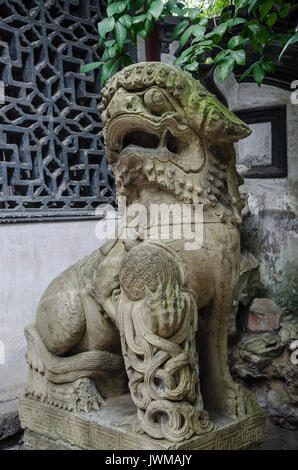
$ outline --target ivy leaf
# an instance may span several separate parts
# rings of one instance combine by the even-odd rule
[[[185,15],[187,13],[189,17],[192,21],[195,21],[198,17],[200,13],[201,9],[197,7],[193,7],[195,8],[185,8],[183,11]]]
[[[134,10],[137,11],[141,8],[144,2],[142,1],[144,0],[132,0],[132,5]]]
[[[81,69],[81,73],[87,73],[97,68],[101,65],[102,65],[102,62],[94,62],[87,64],[82,67]]]
[[[224,58],[229,54],[229,51],[227,50],[225,50],[221,52],[215,57],[214,64],[216,65]]]
[[[145,30],[148,36],[149,35],[152,33],[154,27],[154,23],[151,18],[150,20],[149,17],[146,21],[145,26]]]
[[[248,13],[250,14],[256,5],[256,3],[260,0],[252,0],[249,2]]]
[[[248,21],[244,18],[238,17],[234,19],[232,24],[234,26],[236,26],[240,24],[246,23]]]
[[[184,63],[189,60],[190,55],[196,51],[196,48],[193,46],[188,47],[190,48],[185,49],[177,59],[175,59],[174,64],[175,65],[183,64]]]
[[[104,86],[104,85],[108,79],[112,76],[118,71],[121,64],[121,59],[120,57],[115,60],[116,61],[111,60],[107,62],[103,65],[101,76],[101,85]]]
[[[234,15],[234,20],[238,15],[238,13],[240,9],[246,7],[249,3],[250,0],[240,0],[238,1],[237,1],[235,10]]]
[[[172,39],[175,40],[186,28],[189,25],[188,21],[185,20],[175,26],[175,27],[172,34]]]
[[[204,17],[201,17],[198,24],[203,26],[207,26],[208,24],[208,18]]]
[[[273,73],[275,72],[275,66],[272,60],[269,56],[264,56],[263,60],[260,65],[266,72]]]
[[[175,14],[181,18],[183,18],[184,15],[183,10],[177,7],[173,7],[172,12],[174,14]]]
[[[98,31],[101,38],[104,38],[108,32],[111,32],[114,28],[115,23],[115,19],[112,17],[110,18],[105,18],[100,22],[98,24]]]
[[[241,44],[242,44],[243,40],[242,36],[238,35],[234,36],[228,41],[228,47],[229,49],[233,49]]]
[[[241,76],[239,80],[239,82],[240,82],[249,75],[256,65],[260,63],[261,62],[261,58],[260,60],[252,64]]]
[[[277,19],[277,14],[276,12],[272,12],[267,18],[266,20],[266,24],[270,27],[268,28],[272,28],[275,23],[276,23]]]
[[[262,83],[265,75],[265,71],[263,69],[260,64],[258,64],[254,67],[253,71],[253,75],[255,82],[259,85],[257,86],[261,86]]]
[[[193,62],[183,67],[184,70],[193,71],[197,71],[199,68],[199,63],[196,61]]]
[[[106,49],[108,54],[108,57],[111,58],[115,58],[118,52],[118,46],[119,45],[115,44],[114,45]]]
[[[163,4],[162,0],[156,0],[151,3],[151,5],[149,11],[156,21],[158,20],[162,12],[163,8]]]
[[[133,24],[137,24],[141,22],[143,22],[147,19],[147,15],[146,14],[143,14],[133,17]]]
[[[274,0],[266,0],[264,3],[263,2],[259,8],[259,10],[261,17],[261,21],[263,21],[263,20],[268,13],[269,13],[273,6],[274,2]]]
[[[121,57],[121,61],[124,66],[127,66],[133,64],[134,62],[131,57],[127,54],[123,54]]]
[[[245,50],[241,49],[240,50],[234,51],[231,52],[231,54],[235,60],[238,65],[240,65],[244,66],[246,62],[246,57]]]
[[[290,3],[286,3],[281,9],[279,12],[279,15],[281,19],[285,19],[288,16],[291,5]]]
[[[114,45],[115,43],[115,39],[110,39],[112,40],[107,40],[105,41],[105,45],[106,47],[110,47]]]
[[[213,32],[215,34],[217,34],[221,36],[226,32],[227,28],[227,22],[225,23],[223,23],[217,26]]]
[[[247,25],[247,27],[251,34],[252,38],[256,40],[257,42],[261,42],[265,41],[266,35],[267,37],[267,32],[265,28],[259,24],[257,23],[251,23]]]
[[[187,42],[189,38],[192,33],[193,27],[193,25],[191,25],[184,31],[180,38],[179,44],[181,48],[182,47],[187,43]]]
[[[296,32],[287,42],[284,47],[279,57],[279,61],[280,61],[282,57],[288,48],[293,44],[297,42],[298,42],[298,32]]]
[[[125,43],[125,42],[127,35],[127,30],[120,22],[116,22],[114,29],[115,37],[117,43],[120,49],[122,49]]]
[[[232,57],[227,57],[223,59],[218,66],[218,69],[219,79],[222,84],[226,78],[230,75],[233,70],[235,63],[235,59]]]
[[[132,25],[132,17],[130,15],[126,14],[122,16],[117,20],[127,29],[130,29]]]
[[[108,17],[112,17],[113,15],[122,13],[126,8],[126,1],[117,1],[107,6],[107,13]]]
[[[192,34],[196,37],[197,36],[203,36],[206,30],[206,27],[201,25],[194,25],[192,30]]]
[[[147,36],[147,32],[146,32],[144,23],[138,23],[135,28],[137,33],[141,38],[145,40]]]

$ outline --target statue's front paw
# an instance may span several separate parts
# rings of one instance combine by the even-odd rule
[[[217,399],[217,405],[219,413],[224,416],[239,420],[247,416],[254,414],[259,408],[253,393],[248,390],[241,385],[233,382],[229,382],[229,383],[222,387],[219,395]]]
[[[235,413],[237,418],[240,419],[255,413],[259,408],[256,400],[252,392],[251,392],[241,385],[239,384],[235,384]]]
[[[74,381],[73,400],[73,408],[76,413],[83,412],[87,413],[93,410],[99,410],[100,406],[104,405],[104,401],[99,393],[92,379],[88,378],[82,378]]]

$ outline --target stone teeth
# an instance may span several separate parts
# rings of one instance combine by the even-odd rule
[[[164,173],[165,169],[163,165],[162,166],[159,162],[155,164],[155,168],[157,175],[160,175]]]
[[[196,188],[195,189],[195,193],[200,196],[201,195],[203,194],[203,189],[200,187]]]
[[[182,188],[185,186],[185,181],[178,177],[176,180],[179,186]]]
[[[149,172],[153,170],[154,166],[153,162],[151,161],[147,161],[145,165],[145,170]]]

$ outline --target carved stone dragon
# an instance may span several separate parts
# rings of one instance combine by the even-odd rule
[[[237,187],[242,182],[235,168],[234,142],[249,135],[249,128],[222,105],[197,81],[175,67],[160,63],[140,63],[125,68],[109,80],[102,92],[101,109],[108,160],[113,166],[118,196],[126,197],[128,207],[133,204],[151,205],[156,203],[203,205],[203,243],[199,250],[185,250],[185,239],[149,240],[142,236],[142,229],[134,239],[111,239],[99,249],[58,276],[45,291],[38,306],[36,322],[25,329],[28,342],[27,358],[30,365],[26,394],[56,406],[73,411],[87,410],[100,406],[106,397],[127,393],[127,384],[137,409],[140,430],[157,439],[163,438],[177,442],[211,430],[213,418],[219,416],[238,419],[252,413],[256,405],[251,393],[232,381],[227,362],[227,327],[239,274],[241,211],[243,203]]]

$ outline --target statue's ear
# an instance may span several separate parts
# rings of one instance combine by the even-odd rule
[[[189,123],[194,130],[204,138],[213,144],[228,143],[235,142],[250,135],[251,131],[247,125],[214,97],[206,93],[201,93],[195,90],[189,95],[187,102],[187,114]]]

